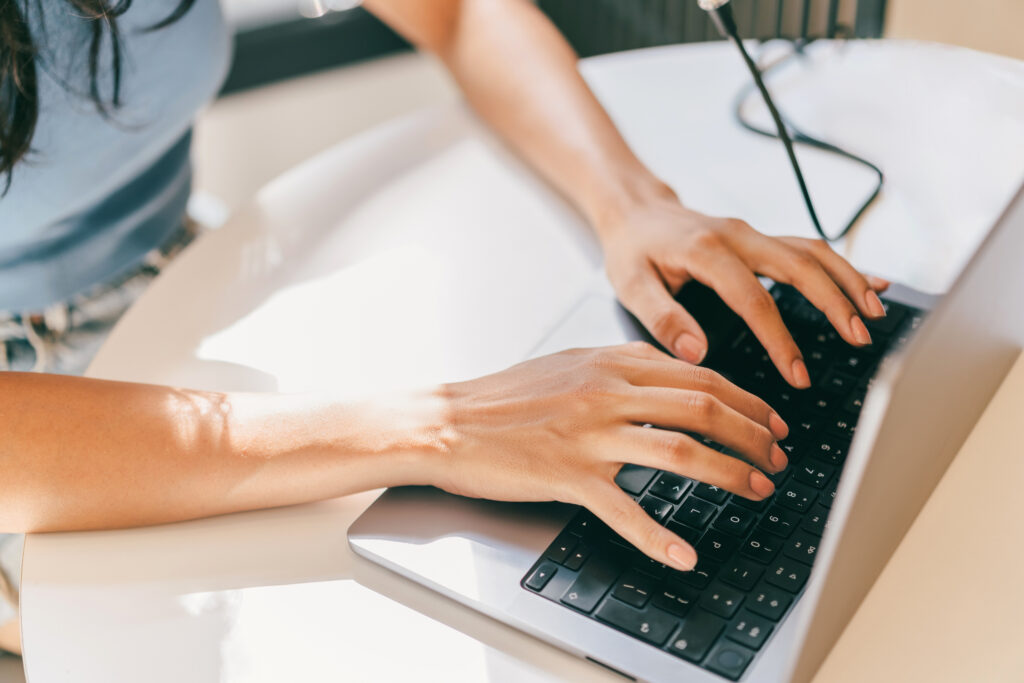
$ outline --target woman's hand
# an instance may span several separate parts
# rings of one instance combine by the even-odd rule
[[[772,494],[774,486],[760,470],[775,473],[786,467],[788,460],[775,441],[786,437],[788,427],[763,401],[733,385],[714,372],[679,361],[640,341],[618,347],[572,350],[532,360],[491,376],[445,386],[449,433],[445,454],[432,468],[431,483],[455,494],[500,500],[531,501],[557,500],[586,506],[625,539],[656,560],[687,571],[696,564],[696,553],[688,544],[649,517],[613,480],[624,462],[662,469],[724,488],[749,499],[760,500]],[[746,461],[710,449],[682,431],[703,434],[741,454]]]
[[[886,314],[876,293],[890,284],[878,278],[863,276],[823,241],[793,237],[774,238],[763,235],[741,220],[711,217],[683,207],[667,187],[659,197],[647,200],[596,227],[604,248],[607,272],[623,305],[633,313],[660,343],[684,360],[699,364],[707,352],[707,339],[697,322],[672,296],[691,278],[711,287],[751,328],[784,378],[794,387],[805,388],[811,385],[801,353],[786,328],[773,299],[756,278],[758,274],[795,287],[826,316],[844,340],[858,347],[872,342],[861,315],[876,319]]]

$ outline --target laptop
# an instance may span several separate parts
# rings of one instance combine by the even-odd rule
[[[749,330],[709,289],[692,283],[683,288],[678,297],[709,334],[710,350],[705,364],[768,401],[790,425],[791,435],[782,443],[791,465],[774,478],[776,493],[756,503],[671,473],[625,464],[616,480],[649,514],[693,544],[700,558],[693,572],[679,572],[646,558],[584,509],[562,504],[514,504],[465,499],[426,487],[393,488],[384,493],[349,529],[349,541],[356,553],[503,622],[632,679],[647,681],[810,681],[940,479],[1024,345],[1024,319],[1018,308],[1024,296],[1024,191],[1022,187],[947,294],[939,299],[896,284],[882,297],[889,315],[868,325],[876,343],[864,350],[847,346],[800,294],[784,284],[769,287],[808,364],[813,386],[804,392],[786,386]],[[575,346],[595,346],[650,337],[616,302],[609,287],[595,286],[534,350],[531,357]]]

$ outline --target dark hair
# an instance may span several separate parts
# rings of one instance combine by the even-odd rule
[[[39,115],[37,71],[37,58],[39,47],[34,40],[29,20],[30,12],[42,17],[42,0],[0,0],[0,174],[4,193],[9,189],[13,168],[30,150]],[[118,18],[130,8],[133,0],[63,0],[79,16],[89,31],[88,53],[89,99],[94,103],[100,114],[106,117],[121,105],[121,51]],[[109,35],[112,67],[110,73],[109,96],[105,98],[101,92],[99,66],[105,35]],[[145,30],[157,30],[177,21],[191,8],[196,0],[181,0],[170,16]]]

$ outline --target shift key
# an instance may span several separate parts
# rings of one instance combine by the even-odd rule
[[[661,646],[666,640],[678,624],[678,620],[664,612],[651,608],[644,610],[639,610],[625,604],[613,598],[609,598],[594,614],[597,618],[624,630],[657,646]]]
[[[601,554],[596,554],[585,565],[573,584],[566,591],[561,599],[563,603],[584,612],[591,612],[610,587],[621,571],[620,567]]]

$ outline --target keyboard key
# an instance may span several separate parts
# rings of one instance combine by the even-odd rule
[[[773,621],[779,621],[792,602],[792,596],[777,588],[762,583],[748,595],[746,606],[750,611]]]
[[[771,567],[766,574],[765,582],[794,594],[800,591],[808,578],[810,571],[808,567],[789,559],[785,559]]]
[[[627,571],[614,585],[611,595],[616,598],[636,608],[644,608],[654,591],[654,581],[640,573],[635,571]]]
[[[595,617],[600,620],[613,625],[635,636],[655,645],[661,646],[668,638],[678,623],[676,618],[662,611],[655,609],[638,610],[612,598],[605,601],[595,612]]]
[[[766,564],[770,562],[779,551],[783,540],[771,534],[758,529],[751,535],[741,549],[743,555],[761,563]]]
[[[826,435],[809,442],[807,449],[807,454],[825,464],[836,465],[841,465],[845,457],[847,444],[844,440],[828,435]]]
[[[823,489],[829,482],[835,472],[834,466],[819,464],[817,461],[809,460],[794,468],[794,479],[799,482],[809,485],[816,489]]]
[[[879,333],[884,335],[891,334],[900,324],[904,319],[907,313],[907,309],[897,304],[883,300],[883,305],[886,309],[887,315],[881,319],[873,320],[865,319],[865,325],[872,334]]]
[[[705,656],[709,649],[726,625],[726,621],[700,608],[692,610],[688,616],[683,619],[681,628],[669,642],[668,651],[692,662],[698,662]]]
[[[800,562],[810,565],[814,562],[820,541],[819,538],[810,534],[805,531],[798,531],[785,545],[783,549],[783,554]]]
[[[639,551],[635,551],[629,557],[628,564],[631,568],[644,573],[656,579],[662,578],[669,572],[669,568],[665,565],[657,561],[650,558]]]
[[[663,522],[672,510],[673,506],[670,502],[668,502],[649,494],[643,497],[639,502],[640,506],[654,519],[659,522]]]
[[[856,419],[852,419],[842,414],[840,417],[834,417],[826,422],[826,429],[831,433],[845,440],[852,440],[856,430]]]
[[[732,680],[737,680],[743,673],[754,656],[753,652],[742,646],[724,639],[717,644],[703,665],[713,672]]]
[[[880,348],[876,339],[876,345],[862,350],[847,348],[833,357],[833,367],[856,377],[862,377],[871,372],[876,364],[876,354]]]
[[[723,562],[731,557],[739,544],[738,539],[715,529],[709,529],[704,535],[695,548],[698,555],[717,562]]]
[[[752,525],[756,517],[753,512],[737,505],[730,505],[723,509],[713,524],[714,528],[718,529],[727,533],[739,536],[744,535]]]
[[[754,650],[759,649],[767,639],[774,627],[772,621],[744,609],[736,616],[726,629],[726,637]]]
[[[788,417],[792,417],[798,410],[799,402],[799,395],[796,390],[789,388],[780,388],[765,395],[764,398],[769,405],[786,421]]]
[[[568,528],[569,532],[583,538],[601,537],[605,537],[607,533],[608,527],[595,516],[584,508],[581,508],[574,518]]]
[[[564,565],[569,569],[575,571],[580,569],[590,554],[590,548],[584,543],[580,542],[575,547],[569,557],[565,560]]]
[[[724,618],[731,618],[739,608],[744,598],[744,594],[736,589],[719,582],[715,582],[704,591],[698,605],[712,613]]]
[[[828,526],[828,509],[819,503],[813,507],[811,512],[804,517],[801,527],[812,534],[820,537]]]
[[[738,505],[746,508],[755,512],[759,512],[765,510],[774,500],[775,495],[774,493],[767,498],[760,500],[752,500],[738,496],[733,496],[732,501]]]
[[[675,580],[699,589],[705,588],[720,569],[721,565],[701,556],[698,556],[698,562],[694,569],[688,572],[677,572],[672,576]]]
[[[557,566],[550,562],[543,562],[530,574],[525,583],[527,587],[535,591],[541,591],[547,584],[557,571]]]
[[[800,515],[794,512],[778,506],[773,506],[762,519],[759,526],[767,531],[785,538],[789,537],[796,528],[801,519]]]
[[[733,562],[727,565],[720,575],[720,579],[744,591],[750,590],[755,584],[762,574],[764,567],[744,558],[735,558]]]
[[[598,553],[582,570],[574,582],[566,591],[560,601],[583,612],[590,612],[594,608],[611,586],[620,573],[620,567],[610,558]]]
[[[843,409],[858,416],[863,407],[863,401],[865,396],[865,392],[858,391],[851,395],[843,405]]]
[[[795,482],[790,482],[776,497],[779,504],[790,509],[801,513],[807,511],[817,498],[817,494],[815,490],[802,484]]]
[[[845,396],[854,389],[858,381],[857,377],[841,372],[834,370],[830,370],[822,379],[818,386],[824,391]]]
[[[704,483],[699,483],[694,490],[694,495],[698,496],[703,499],[717,505],[725,501],[729,493],[721,488]]]
[[[675,521],[669,521],[666,528],[674,533],[691,545],[696,544],[702,534],[701,530],[689,526]]]
[[[789,438],[797,438],[810,437],[814,435],[818,432],[819,428],[817,419],[809,416],[805,416],[789,425],[791,428],[791,433]]]
[[[630,464],[625,464],[620,470],[615,479],[616,484],[625,491],[635,496],[640,494],[646,487],[654,477],[657,471],[651,468]]]
[[[830,508],[835,498],[839,481],[838,478],[821,496],[820,503],[826,507]]]
[[[692,483],[690,479],[666,472],[660,475],[650,489],[650,493],[673,502],[678,502]]]
[[[836,411],[837,401],[835,397],[829,394],[819,392],[815,395],[809,396],[804,404],[807,410],[811,411],[821,417],[828,417]]]
[[[551,544],[545,553],[545,557],[553,562],[561,564],[567,559],[576,545],[579,539],[575,536],[566,532],[562,532]]]
[[[699,597],[700,593],[684,585],[673,582],[669,583],[655,593],[651,604],[679,617],[685,616],[695,604]]]
[[[694,528],[703,529],[708,523],[711,517],[717,509],[715,505],[691,495],[684,500],[672,518],[676,521]]]

